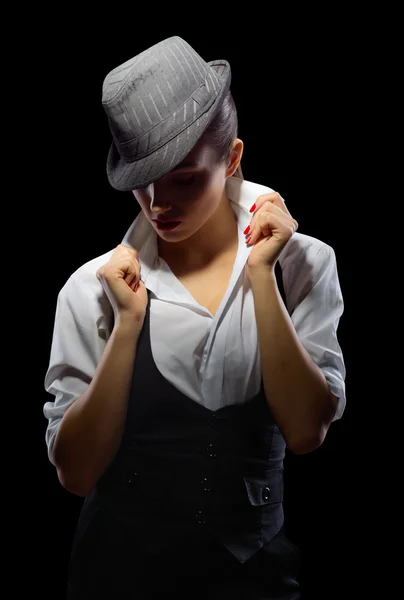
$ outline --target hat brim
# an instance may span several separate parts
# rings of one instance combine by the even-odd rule
[[[222,85],[215,101],[207,111],[193,124],[155,152],[137,161],[129,162],[123,161],[113,141],[110,147],[107,160],[107,175],[110,185],[115,189],[121,191],[131,191],[149,185],[168,173],[183,160],[196,144],[215,115],[230,87],[231,75],[230,65],[227,61],[221,60],[207,63],[218,75]]]

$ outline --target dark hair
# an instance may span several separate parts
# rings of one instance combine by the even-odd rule
[[[231,91],[229,90],[223,101],[222,105],[205,131],[203,137],[207,137],[217,148],[219,162],[225,162],[229,161],[232,144],[234,140],[238,135],[238,120],[237,109]],[[233,175],[243,178],[240,165]]]

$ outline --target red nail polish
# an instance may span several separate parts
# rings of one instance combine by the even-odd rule
[[[249,212],[252,213],[255,211],[256,207],[256,203],[254,203],[252,207],[251,207]]]
[[[248,225],[246,229],[245,229],[243,233],[246,234],[250,231],[250,225]]]

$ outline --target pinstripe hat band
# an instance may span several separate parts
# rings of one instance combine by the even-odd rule
[[[146,50],[112,70],[104,79],[102,104],[107,116],[113,140],[107,157],[107,175],[111,186],[120,191],[129,191],[148,185],[166,174],[182,161],[198,141],[220,107],[230,86],[231,72],[229,63],[224,60],[205,62],[190,45],[177,35],[162,41]]]

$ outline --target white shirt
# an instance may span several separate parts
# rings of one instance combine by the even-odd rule
[[[252,291],[246,273],[246,263],[252,248],[247,248],[243,231],[251,221],[250,208],[261,194],[274,192],[271,188],[231,176],[226,183],[228,197],[237,218],[239,230],[239,247],[228,288],[215,316],[198,303],[174,275],[165,261],[158,256],[156,232],[141,210],[121,242],[139,251],[142,281],[152,294],[150,304],[150,336],[153,358],[161,374],[192,401],[198,402],[213,411],[227,405],[244,403],[259,393],[261,382],[261,360]],[[113,312],[101,284],[96,277],[96,270],[110,260],[112,250],[85,263],[71,275],[58,294],[49,365],[45,377],[45,388],[55,399],[44,404],[43,411],[48,423],[45,435],[49,459],[52,463],[52,449],[55,436],[63,415],[76,398],[83,394],[91,382],[111,332],[109,328]],[[302,344],[322,371],[332,392],[339,400],[334,420],[341,418],[345,407],[345,365],[337,337],[337,328],[344,306],[338,277],[335,253],[330,246],[316,238],[296,232],[284,248],[279,258],[289,314]]]

